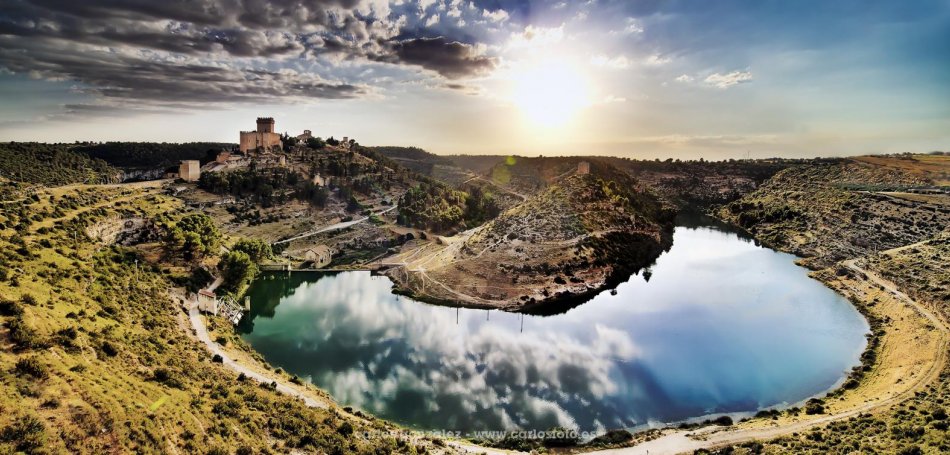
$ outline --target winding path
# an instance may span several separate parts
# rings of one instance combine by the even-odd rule
[[[277,245],[287,243],[304,238],[326,232],[348,228],[349,227],[365,221],[369,219],[369,217],[364,217],[359,219],[345,222],[341,222],[322,227],[316,230],[283,240],[275,242],[272,245]],[[377,216],[382,215],[398,208],[398,204],[385,210],[381,211],[376,214]]]
[[[224,365],[234,371],[258,382],[263,383],[277,383],[277,390],[285,394],[302,399],[307,406],[325,409],[329,407],[329,403],[325,401],[320,401],[313,398],[310,394],[302,392],[281,379],[269,377],[259,373],[231,358],[227,354],[219,345],[212,341],[208,333],[204,320],[202,316],[196,307],[191,307],[188,312],[188,317],[198,339],[214,354],[221,356]]]

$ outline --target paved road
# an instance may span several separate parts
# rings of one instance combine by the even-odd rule
[[[337,230],[344,229],[359,223],[361,223],[369,219],[369,217],[364,217],[359,219],[346,222],[337,223],[320,228],[316,230],[287,239],[275,242],[274,245],[283,244],[322,233]],[[382,215],[398,208],[398,205],[377,213],[377,216]]]

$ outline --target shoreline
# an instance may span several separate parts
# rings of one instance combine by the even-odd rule
[[[917,381],[903,381],[908,369],[893,363],[908,359],[902,355],[897,358],[882,355],[884,349],[904,346],[921,336],[911,336],[926,326],[920,324],[929,312],[905,295],[892,295],[876,288],[877,281],[887,281],[860,268],[851,259],[828,269],[811,271],[809,275],[848,300],[867,322],[870,332],[867,343],[859,356],[860,363],[828,389],[794,403],[761,410],[778,410],[779,417],[754,417],[755,412],[710,414],[654,427],[639,427],[630,429],[636,439],[649,431],[660,435],[632,446],[619,446],[608,450],[577,448],[576,453],[642,453],[645,449],[653,453],[670,453],[713,448],[755,440],[777,437],[850,417],[865,412],[878,412],[902,401],[906,396],[930,383],[936,376],[946,361],[945,355],[931,359],[925,354],[940,351],[939,346],[947,344],[947,330],[943,322],[937,325],[936,337],[930,339],[939,349],[918,350],[912,366],[931,367],[922,374],[910,373]],[[257,358],[247,349],[232,345],[221,348],[236,362],[259,363],[258,369],[277,381],[292,382],[284,379],[265,360]],[[393,293],[429,304],[454,307],[503,310],[497,307],[462,304],[458,302],[420,297],[393,286]],[[711,419],[721,415],[750,416],[730,426],[710,425],[683,429],[676,426]],[[819,397],[827,410],[823,413],[790,415],[788,411]],[[448,442],[465,449],[491,450],[495,453],[519,453],[479,446],[467,440]],[[909,316],[910,326],[877,333],[884,321],[905,320]],[[299,385],[306,393],[327,393],[306,382]],[[856,387],[844,387],[859,369],[862,373]],[[834,270],[844,266],[852,272],[844,276],[836,276]],[[344,409],[326,394],[329,406]],[[592,297],[610,288],[606,287],[591,292]],[[855,296],[859,292],[869,293],[863,300]],[[663,451],[672,441],[675,451]],[[873,362],[868,363],[865,356],[873,352]],[[407,432],[413,430],[388,422]],[[882,384],[889,377],[893,383]]]

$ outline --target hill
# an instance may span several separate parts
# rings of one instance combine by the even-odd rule
[[[862,256],[875,251],[890,249],[931,238],[950,225],[950,197],[938,192],[950,169],[950,156],[917,156],[913,157],[863,157],[801,165],[781,171],[757,190],[728,205],[719,212],[721,217],[748,230],[761,240],[779,248],[807,258],[803,263],[813,268],[823,268],[844,259]]]
[[[650,264],[671,242],[673,211],[671,207],[625,173],[601,162],[592,162],[590,174],[569,173],[552,182],[546,189],[509,209],[484,225],[451,238],[442,238],[439,245],[427,245],[418,250],[405,251],[392,261],[405,260],[405,265],[387,271],[401,291],[425,300],[455,302],[470,306],[545,311],[556,304],[581,301]]]
[[[0,144],[0,176],[13,181],[54,186],[78,183],[111,183],[119,180],[120,172],[102,160],[91,158],[81,153],[77,153],[74,146],[66,144],[24,143],[10,142]]]
[[[156,230],[189,214],[181,201],[168,196],[156,185],[39,189],[38,197],[0,206],[0,332],[0,453],[198,453],[205,454],[264,453],[442,453],[455,451],[427,438],[409,438],[392,433],[394,426],[336,405],[321,392],[278,370],[259,368],[282,383],[280,390],[292,387],[320,401],[323,407],[308,407],[303,401],[277,390],[277,383],[260,383],[223,365],[221,356],[212,356],[192,333],[173,280],[179,266],[156,259],[163,243],[143,237],[144,243],[121,247],[87,235],[113,224],[121,230],[125,220],[144,220]],[[241,340],[231,335],[220,335],[217,343],[241,346]],[[226,322],[209,316],[210,325],[224,327]]]
[[[807,256],[802,263],[817,270],[812,276],[849,298],[878,327],[881,334],[880,353],[870,357],[871,362],[858,386],[873,390],[873,383],[892,375],[883,393],[900,398],[893,405],[772,439],[744,443],[718,449],[714,453],[916,453],[947,453],[949,443],[947,404],[950,399],[950,365],[946,361],[946,321],[950,319],[950,279],[946,266],[950,257],[950,157],[937,155],[901,155],[864,157],[812,163],[784,170],[753,192],[721,209],[720,216],[745,227],[759,238],[783,250]],[[906,383],[915,387],[909,393],[896,395]],[[776,417],[765,415],[766,425],[775,425]],[[934,314],[930,317],[917,306]]]
[[[446,157],[430,153],[420,148],[414,147],[384,146],[366,148],[392,160],[402,166],[419,174],[431,177],[451,185],[458,185],[473,176],[473,172],[465,167],[459,165]]]

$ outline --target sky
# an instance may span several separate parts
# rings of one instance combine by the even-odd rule
[[[309,128],[316,135],[354,138],[363,145],[414,145],[438,154],[612,155],[636,158],[706,159],[829,156],[950,150],[950,0],[889,1],[815,0],[779,1],[591,0],[587,1],[425,0],[0,0],[0,141],[238,141],[238,130],[252,130],[256,116],[275,117],[277,130],[296,135]]]

